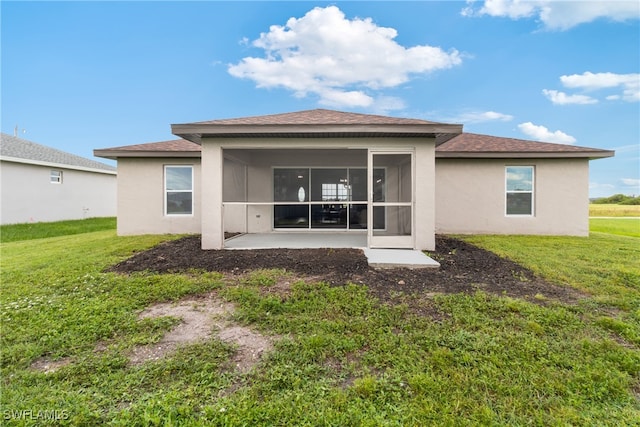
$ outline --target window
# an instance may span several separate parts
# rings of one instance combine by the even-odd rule
[[[344,201],[348,200],[349,190],[349,186],[344,183],[334,184],[336,183],[322,183],[322,201]]]
[[[62,171],[58,170],[51,170],[50,175],[50,182],[53,184],[61,184],[62,182]]]
[[[534,166],[506,166],[506,215],[517,215],[532,216],[534,213]]]
[[[189,165],[183,166],[167,166],[165,168],[165,215],[189,215],[193,214],[193,167]]]

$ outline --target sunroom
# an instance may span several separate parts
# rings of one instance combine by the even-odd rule
[[[396,248],[433,249],[435,245],[435,139],[460,133],[461,126],[415,120],[318,110],[314,111],[261,117],[252,122],[251,118],[213,121],[172,126],[173,133],[201,145],[201,202],[202,242],[204,250],[224,248],[224,232],[257,234],[286,233],[300,238],[321,233],[345,233],[360,237],[361,241],[369,248]]]

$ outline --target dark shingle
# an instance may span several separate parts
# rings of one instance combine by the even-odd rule
[[[112,151],[150,152],[197,152],[201,151],[201,145],[182,139],[178,139],[176,140],[164,141],[139,144],[101,149],[97,149],[94,151],[99,152],[107,150]]]
[[[551,143],[510,138],[470,133],[462,133],[437,146],[436,151],[442,155],[463,154],[496,154],[519,153],[562,154],[569,158],[572,154],[588,155],[592,154],[595,157],[608,157],[613,154],[611,151],[593,148],[562,144]]]
[[[424,120],[392,117],[378,115],[354,113],[323,109],[315,109],[288,113],[215,120],[200,122],[196,124],[231,125],[351,125],[395,125],[410,124],[421,125],[438,123]]]

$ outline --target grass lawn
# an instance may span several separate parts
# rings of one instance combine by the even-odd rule
[[[621,218],[590,218],[589,222],[590,224],[590,231],[592,232],[612,234],[634,237],[640,237],[640,218],[619,217]]]
[[[53,222],[24,223],[20,224],[4,225],[0,225],[0,242],[8,242],[43,238],[85,233],[95,231],[108,230],[116,228],[116,217],[107,217],[105,218],[91,218],[80,220],[72,220]]]
[[[278,270],[259,271],[237,279],[213,273],[163,274],[140,273],[130,276],[102,272],[105,267],[169,238],[165,236],[116,237],[113,230],[3,243],[0,299],[2,332],[2,418],[16,425],[34,425],[33,417],[57,415],[60,425],[341,425],[637,425],[640,418],[640,239],[596,232],[589,238],[555,237],[481,236],[465,238],[514,259],[558,284],[583,290],[587,296],[574,306],[541,299],[538,304],[488,293],[435,295],[427,291],[412,296],[412,305],[382,305],[361,286],[330,287],[315,281],[303,281]],[[155,342],[178,321],[174,318],[137,319],[137,312],[157,301],[177,301],[183,296],[211,292],[236,305],[234,321],[276,338],[275,347],[250,373],[240,373],[233,368],[234,347],[215,338],[181,348],[170,356],[132,367],[125,355],[137,345]],[[66,361],[57,371],[46,373],[33,367],[34,361]]]
[[[640,217],[640,205],[628,205],[606,204],[589,204],[589,217]]]

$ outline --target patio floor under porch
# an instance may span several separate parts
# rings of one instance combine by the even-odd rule
[[[440,266],[438,262],[429,257],[423,251],[408,249],[389,249],[367,248],[367,237],[366,233],[350,232],[333,233],[327,232],[314,232],[310,233],[296,232],[272,232],[270,233],[248,233],[235,236],[225,240],[225,249],[232,250],[246,250],[286,248],[291,249],[322,248],[355,248],[362,249],[368,260],[369,265],[375,268],[436,268]]]

